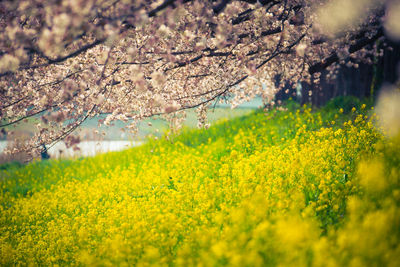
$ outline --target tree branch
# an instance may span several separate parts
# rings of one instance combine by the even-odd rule
[[[350,46],[349,51],[350,54],[360,50],[366,46],[373,43],[374,42],[381,37],[384,36],[384,32],[382,28],[380,28],[375,35],[371,38],[369,38],[365,37],[360,39],[354,44]],[[331,54],[331,55],[320,62],[313,64],[309,69],[309,73],[312,74],[319,72],[320,72],[328,67],[334,63],[338,62],[340,59],[337,53],[335,52]]]
[[[230,1],[231,0],[222,0],[219,4],[213,7],[213,11],[215,15],[217,15],[221,13],[225,8],[226,6]]]

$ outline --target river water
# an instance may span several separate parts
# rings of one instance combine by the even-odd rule
[[[143,144],[139,141],[112,140],[110,141],[83,141],[76,146],[79,147],[79,150],[75,150],[72,148],[66,148],[66,147],[64,142],[59,142],[49,149],[48,152],[51,158],[67,158],[85,156],[93,156],[97,154],[102,153],[113,151],[118,151]],[[2,153],[7,145],[7,141],[0,141],[0,154]]]
[[[113,126],[98,126],[98,121],[101,116],[99,116],[86,120],[80,127],[85,131],[90,132],[96,129],[100,131],[104,131],[104,136],[106,140],[102,141],[82,141],[79,145],[78,143],[79,150],[75,150],[72,148],[66,148],[65,143],[63,142],[59,142],[48,150],[51,158],[64,158],[93,156],[97,154],[113,151],[119,151],[131,147],[138,146],[144,142],[138,141],[128,141],[131,137],[120,130],[126,125],[121,122],[115,122]],[[262,101],[260,97],[257,97],[249,102],[244,103],[232,111],[228,104],[218,104],[217,108],[209,110],[208,115],[208,120],[212,123],[221,119],[230,119],[238,116],[242,116],[249,113],[258,107],[262,105]],[[158,136],[168,128],[168,124],[165,120],[157,118],[151,118],[144,122],[138,124],[140,136],[136,139],[141,139],[145,140],[147,135]],[[197,119],[194,111],[189,111],[184,126],[191,128],[195,128],[197,124]],[[4,156],[3,152],[7,145],[8,141],[0,141],[0,164],[2,156]],[[29,124],[24,131],[29,133]],[[83,137],[81,140],[93,139]],[[148,126],[150,121],[152,126]]]

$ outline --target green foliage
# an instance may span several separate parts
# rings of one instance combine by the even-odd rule
[[[327,111],[330,111],[339,110],[341,107],[344,111],[344,113],[350,113],[352,109],[352,108],[356,108],[358,110],[360,109],[362,104],[366,104],[367,108],[370,108],[372,105],[371,100],[367,99],[361,100],[358,98],[354,96],[341,96],[334,98],[327,102],[323,109]]]

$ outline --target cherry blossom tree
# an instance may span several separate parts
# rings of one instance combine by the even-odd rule
[[[107,125],[114,120],[121,120],[128,123],[128,128],[134,131],[138,121],[156,115],[184,117],[184,110],[196,108],[201,126],[206,124],[206,109],[218,102],[226,101],[235,106],[260,94],[265,103],[270,103],[281,86],[276,86],[276,77],[294,87],[300,82],[318,82],[321,70],[327,70],[330,77],[334,77],[338,66],[345,63],[357,67],[359,61],[373,63],[373,57],[380,53],[376,43],[391,40],[398,41],[400,34],[399,22],[400,6],[399,1],[381,0],[270,0],[212,1],[168,0],[162,1],[118,0],[21,0],[0,2],[0,107],[1,127],[17,124],[32,117],[41,119],[37,126],[37,133],[27,142],[12,151],[29,150],[32,154],[39,153],[43,144],[51,145],[62,139],[71,145],[80,141],[68,136],[88,118],[101,114],[108,114],[103,123]]]

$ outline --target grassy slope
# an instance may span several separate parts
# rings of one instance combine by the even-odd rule
[[[104,120],[107,115],[102,115],[92,118],[88,118],[75,133],[81,136],[82,139],[93,139],[91,138],[106,140],[142,140],[151,135],[156,136],[161,136],[163,132],[169,128],[169,124],[165,119],[160,116],[149,118],[138,123],[138,131],[137,135],[128,133],[124,130],[128,123],[120,121],[113,122],[111,125],[107,126],[103,124],[98,125],[100,119]],[[222,118],[226,118],[230,119],[236,117],[251,113],[255,108],[247,107],[232,110],[228,107],[224,108],[217,107],[208,111],[207,116],[209,122],[214,123]],[[35,124],[40,122],[39,117],[35,117],[23,121],[15,125],[9,126],[4,129],[8,132],[11,131],[22,139],[34,135],[37,130]],[[186,115],[186,119],[184,125],[190,128],[197,128],[197,123],[196,114],[194,110],[189,110]],[[99,134],[93,134],[94,129],[100,132]],[[148,122],[153,125],[149,127]],[[104,132],[104,136],[100,134]]]
[[[104,264],[151,264],[184,265],[201,263],[207,265],[273,265],[277,264],[316,265],[327,260],[337,264],[349,264],[348,248],[343,247],[340,237],[359,232],[358,239],[346,241],[352,250],[358,246],[357,242],[368,243],[358,251],[361,262],[371,262],[369,250],[380,244],[391,231],[377,239],[373,236],[366,241],[362,239],[369,230],[362,227],[364,214],[346,215],[347,199],[351,196],[360,196],[351,203],[365,209],[361,203],[376,203],[364,198],[363,188],[358,181],[356,167],[361,157],[371,155],[382,149],[374,145],[381,137],[362,115],[368,112],[360,109],[361,104],[352,99],[335,100],[322,110],[312,112],[308,107],[301,108],[289,102],[287,111],[274,110],[266,113],[260,111],[215,125],[207,130],[185,130],[180,135],[172,136],[131,149],[73,161],[55,161],[39,162],[24,166],[9,166],[1,171],[1,197],[0,246],[3,264],[31,261],[44,264],[89,264],[94,261]],[[376,264],[392,262],[391,251],[398,248],[381,246],[389,256],[371,258]],[[357,216],[360,226],[345,221]],[[386,224],[390,225],[397,215],[388,216]],[[390,166],[398,167],[398,158],[394,157]],[[343,113],[338,112],[338,102],[345,108]],[[368,178],[361,185],[371,188]],[[353,106],[358,107],[356,112],[350,111]],[[380,192],[390,187],[385,184]]]
[[[11,192],[13,196],[18,194],[23,195],[31,194],[44,188],[48,189],[52,184],[61,183],[63,178],[81,177],[78,179],[90,179],[98,173],[105,173],[117,167],[124,169],[129,166],[133,160],[142,157],[152,157],[154,148],[166,146],[169,150],[177,149],[173,142],[181,142],[190,147],[196,148],[218,141],[221,147],[215,155],[217,159],[230,153],[230,146],[235,142],[234,137],[240,132],[252,135],[256,132],[263,136],[262,141],[263,147],[280,143],[280,138],[293,138],[299,127],[299,122],[288,119],[286,111],[273,110],[265,114],[259,110],[247,115],[227,120],[223,120],[206,130],[192,130],[193,125],[185,129],[177,136],[165,138],[159,141],[150,140],[148,144],[121,152],[111,152],[96,157],[82,158],[75,160],[59,160],[39,161],[25,166],[17,162],[0,165],[1,177],[9,185],[4,189]],[[349,114],[352,107],[360,108],[360,102],[350,98],[338,98],[331,103],[318,113],[319,122],[328,122],[332,120],[340,107],[345,106],[344,115],[337,119],[339,123],[349,119]],[[67,168],[72,174],[68,177],[50,174],[55,173],[63,173]],[[299,110],[299,106],[295,103],[290,103],[287,107],[291,111]],[[321,125],[314,122],[307,125],[310,130],[318,129]],[[82,175],[82,168],[91,171]],[[301,121],[306,121],[307,117],[302,117]]]

